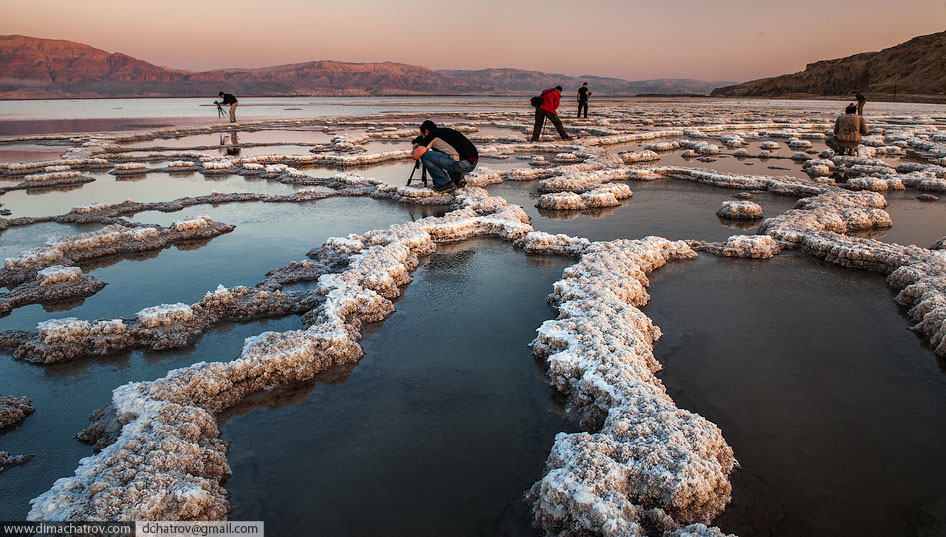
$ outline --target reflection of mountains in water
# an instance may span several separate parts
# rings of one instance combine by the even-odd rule
[[[13,98],[44,97],[195,96],[217,94],[222,85],[244,95],[299,95],[314,94],[344,96],[400,94],[442,95],[451,94],[530,94],[543,88],[559,85],[577,88],[587,81],[598,94],[631,95],[646,93],[669,94],[707,94],[713,89],[727,84],[688,79],[665,79],[638,81],[592,76],[578,77],[507,68],[476,70],[432,70],[425,67],[391,62],[373,63],[350,63],[334,61],[317,61],[253,69],[226,69],[196,73],[162,67],[119,53],[112,54],[81,43],[19,36],[0,36],[0,64],[4,65],[4,84],[0,86],[0,97]]]

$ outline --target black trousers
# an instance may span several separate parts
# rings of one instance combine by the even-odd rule
[[[536,107],[536,112],[534,129],[532,137],[532,141],[535,142],[539,141],[542,129],[546,118],[553,124],[563,140],[570,140],[570,138],[565,131],[561,121],[555,113],[549,112],[539,107]]]
[[[587,118],[588,110],[588,101],[587,99],[585,100],[579,100],[578,103],[578,115],[575,117],[581,117],[582,113],[582,109],[584,108],[584,117]]]

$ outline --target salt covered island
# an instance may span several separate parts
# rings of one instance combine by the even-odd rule
[[[266,501],[238,488],[249,455],[264,474],[271,459],[290,456],[253,451],[253,438],[224,437],[228,421],[298,407],[324,384],[354,383],[361,370],[362,341],[407,310],[414,279],[457,246],[487,256],[484,244],[501,243],[511,258],[562,259],[565,267],[540,300],[526,306],[548,319],[532,326],[509,325],[534,356],[532,383],[546,385],[536,412],[563,420],[528,443],[546,448],[530,482],[500,500],[515,514],[472,513],[488,521],[461,534],[709,536],[800,527],[816,532],[828,518],[853,529],[865,522],[903,532],[919,512],[943,515],[943,500],[874,510],[873,520],[845,502],[812,516],[796,489],[779,490],[780,479],[758,464],[751,432],[722,393],[698,396],[701,382],[663,369],[661,336],[682,332],[674,323],[694,315],[686,299],[659,305],[671,321],[657,325],[649,314],[653,277],[700,262],[717,283],[788,266],[797,277],[856,283],[857,293],[888,294],[877,307],[890,315],[876,325],[869,311],[846,312],[863,323],[836,335],[843,341],[865,339],[878,330],[901,334],[911,354],[890,374],[910,377],[884,395],[895,401],[913,381],[924,386],[930,413],[946,391],[939,365],[946,356],[946,117],[933,106],[876,103],[870,109],[871,132],[855,155],[838,156],[823,144],[837,113],[837,103],[602,98],[589,119],[567,119],[568,143],[547,130],[539,143],[528,142],[533,110],[502,98],[472,108],[460,99],[437,103],[436,121],[466,133],[483,157],[463,188],[441,194],[408,179],[410,142],[425,114],[410,110],[351,116],[168,127],[147,131],[5,136],[0,139],[0,243],[5,259],[0,276],[0,349],[3,353],[0,435],[0,518],[39,520],[219,520],[267,512]],[[799,319],[786,304],[772,303],[763,306],[769,326],[786,326],[778,337],[760,324],[729,333],[769,349],[785,348],[835,320]],[[876,494],[937,494],[921,477],[946,478],[946,468],[926,450],[909,448],[919,473],[892,472]],[[906,402],[888,417],[904,443],[946,436],[942,419],[918,417]],[[818,378],[795,382],[774,375],[768,388],[774,401],[790,390],[855,420],[859,412],[822,393]],[[479,331],[475,311],[450,331],[463,360],[476,362]],[[838,432],[861,447],[847,453],[852,475],[870,473],[868,434]],[[710,365],[718,358],[708,343],[677,341],[663,356],[691,356]],[[75,403],[43,394],[72,384],[92,387]],[[396,363],[413,349],[381,346],[371,363]],[[843,295],[826,296],[799,285],[794,292],[807,302],[829,305]],[[281,432],[287,439],[321,424],[304,420]],[[446,302],[454,282],[445,277],[430,284]],[[745,455],[711,415],[732,423]],[[21,159],[35,149],[61,152],[59,158]],[[818,436],[799,441],[800,452],[833,440]],[[799,436],[820,411],[799,415]],[[744,350],[753,361],[767,364],[768,351]],[[442,322],[434,298],[424,322]],[[466,483],[444,479],[438,487],[463,490]],[[784,442],[786,464],[803,465]],[[829,363],[835,356],[828,351],[805,359]],[[305,464],[320,465],[320,451],[310,451]],[[290,492],[262,490],[277,503]],[[851,384],[870,371],[847,370]],[[344,370],[343,380],[327,382],[325,374]],[[306,517],[331,518],[316,505]],[[674,394],[705,405],[689,409]],[[370,389],[343,400],[373,398]],[[882,367],[868,355],[863,370]],[[453,401],[450,391],[431,400]]]

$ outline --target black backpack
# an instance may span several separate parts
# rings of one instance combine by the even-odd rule
[[[530,103],[533,107],[537,107],[541,106],[543,99],[544,95],[555,89],[551,89],[543,92],[539,96],[535,96],[530,99]]]

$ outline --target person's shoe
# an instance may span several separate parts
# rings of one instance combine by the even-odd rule
[[[438,186],[436,184],[433,188],[434,191],[439,192],[447,192],[451,191],[455,188],[452,181]]]
[[[466,180],[461,178],[460,180],[454,181],[455,186],[458,188],[462,188],[466,186],[467,182]]]

